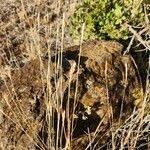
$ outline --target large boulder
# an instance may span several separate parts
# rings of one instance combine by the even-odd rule
[[[2,111],[0,129],[0,142],[6,150],[10,144],[13,148],[20,149],[35,149],[39,147],[47,149],[50,136],[53,143],[57,143],[60,147],[69,144],[73,146],[73,149],[85,149],[89,143],[88,138],[86,138],[85,132],[91,132],[93,137],[95,131],[98,130],[98,137],[105,134],[113,125],[118,126],[123,123],[131,115],[134,108],[140,107],[140,102],[135,104],[135,93],[139,92],[142,97],[142,87],[139,75],[135,65],[133,59],[130,55],[123,56],[122,53],[123,46],[117,42],[113,41],[95,41],[97,40],[84,43],[80,46],[76,46],[70,47],[52,57],[46,56],[40,59],[32,60],[21,67],[20,69],[12,70],[3,83],[0,88]],[[103,144],[112,136],[109,132],[99,143],[99,145]],[[72,142],[68,142],[69,135],[72,135]],[[94,138],[93,143],[97,142],[99,138]],[[79,144],[81,148],[74,148]],[[61,139],[64,143],[60,144]],[[61,138],[56,137],[61,135]],[[53,123],[49,124],[51,120]]]

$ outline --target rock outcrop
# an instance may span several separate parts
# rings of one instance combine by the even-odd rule
[[[3,103],[3,121],[0,125],[0,143],[4,149],[9,149],[8,145],[21,150],[41,148],[48,149],[49,136],[53,137],[51,142],[56,143],[61,146],[60,140],[63,141],[62,146],[67,145],[68,136],[72,134],[72,139],[70,145],[72,145],[72,149],[84,149],[89,146],[89,139],[86,137],[85,132],[91,132],[91,138],[96,137],[92,140],[92,144],[98,143],[98,145],[102,145],[107,141],[111,139],[110,128],[120,125],[130,116],[134,108],[139,107],[134,105],[135,98],[134,93],[138,91],[142,93],[142,88],[136,68],[130,55],[124,56],[121,54],[123,47],[121,44],[113,41],[88,41],[81,46],[75,46],[68,48],[52,57],[44,57],[39,60],[38,59],[32,60],[17,70],[13,70],[4,83],[0,86],[1,94],[1,103]],[[54,121],[51,125],[51,130],[48,129],[50,119]],[[63,137],[55,140],[58,135]],[[49,131],[53,135],[48,135]],[[100,141],[100,137],[105,137]],[[94,134],[98,133],[97,136]]]

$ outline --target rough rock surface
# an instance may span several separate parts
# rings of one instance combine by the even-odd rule
[[[48,125],[47,118],[50,105],[55,114],[59,112],[61,117],[65,116],[65,127],[66,131],[68,126],[67,118],[68,106],[69,108],[69,113],[68,114],[71,121],[74,117],[74,126],[73,139],[71,144],[73,149],[78,149],[83,150],[89,145],[89,140],[84,132],[91,132],[91,138],[94,137],[94,132],[100,123],[101,124],[98,130],[98,135],[93,141],[93,145],[98,142],[99,146],[111,139],[111,135],[108,131],[113,125],[116,126],[124,122],[132,112],[134,107],[134,99],[133,92],[140,90],[142,88],[138,78],[137,72],[132,61],[131,56],[122,56],[121,52],[123,47],[119,43],[112,41],[90,41],[83,44],[80,50],[80,46],[75,46],[65,49],[62,55],[59,53],[51,58],[51,60],[47,57],[40,58],[42,60],[35,59],[27,63],[19,69],[13,70],[11,72],[11,76],[8,76],[7,80],[0,87],[0,94],[1,102],[3,105],[3,123],[1,120],[0,129],[0,148],[9,149],[31,150],[40,148],[43,149],[48,149]],[[58,122],[58,113],[54,119],[54,140],[56,135],[56,125]],[[62,57],[62,64],[57,64],[57,60],[61,60]],[[80,57],[80,65],[78,65],[78,60]],[[62,99],[62,107],[60,107],[60,102]],[[64,86],[58,86],[60,82]],[[65,135],[64,140],[63,146],[65,146]],[[104,136],[103,141],[99,137],[101,137]],[[61,124],[64,122],[60,119]]]

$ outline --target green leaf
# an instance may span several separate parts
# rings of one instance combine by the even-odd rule
[[[122,18],[118,19],[115,21],[115,25],[118,25],[122,23],[122,19],[120,19]]]
[[[122,16],[122,7],[120,6],[116,3],[114,13],[115,16],[120,17]]]

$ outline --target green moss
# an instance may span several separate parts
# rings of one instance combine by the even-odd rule
[[[144,94],[142,89],[139,89],[135,91],[132,96],[133,96],[134,100],[133,102],[136,107],[142,106],[141,105],[143,101],[143,98]]]

